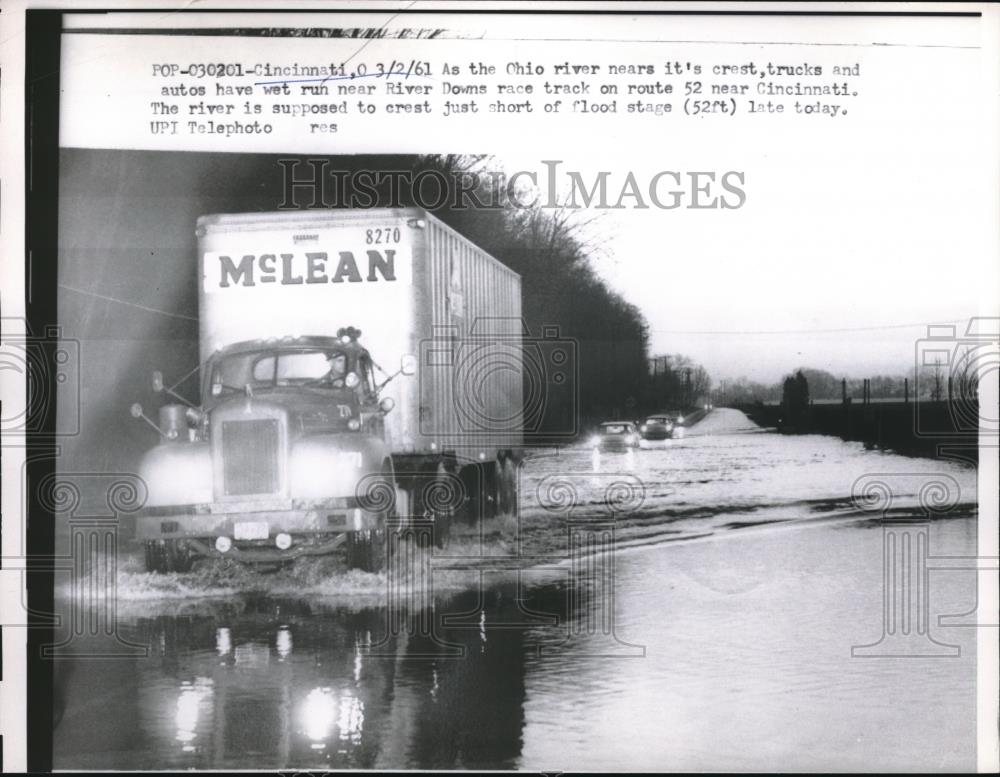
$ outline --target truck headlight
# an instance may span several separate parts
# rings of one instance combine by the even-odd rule
[[[290,475],[290,490],[293,498],[321,498],[337,496],[353,496],[360,476],[364,474],[365,457],[361,451],[335,449],[326,445],[312,445],[299,443],[295,448],[289,461]]]
[[[347,469],[353,468],[356,469],[361,468],[363,463],[363,457],[361,451],[340,451],[332,454],[331,458],[335,467]]]

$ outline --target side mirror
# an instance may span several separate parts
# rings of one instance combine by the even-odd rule
[[[412,354],[406,354],[401,357],[400,368],[400,373],[406,376],[411,376],[416,373],[417,365],[417,358]]]
[[[164,387],[163,377],[162,372],[157,370],[152,373],[152,385],[153,391],[158,393],[163,391]]]
[[[150,419],[144,414],[143,408],[140,403],[133,403],[130,408],[130,413],[133,418],[142,420],[146,423],[159,434],[161,433],[160,428]]]
[[[389,413],[395,406],[395,401],[390,397],[383,397],[379,403],[379,407],[382,413],[385,414]]]

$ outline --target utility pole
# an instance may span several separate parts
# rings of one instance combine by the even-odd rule
[[[937,401],[942,400],[942,385],[941,362],[939,357],[935,362],[933,375],[934,379],[934,387],[932,391],[932,400]]]

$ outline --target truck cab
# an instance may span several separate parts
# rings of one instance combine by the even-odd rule
[[[137,519],[137,536],[145,542],[149,571],[185,571],[197,556],[225,555],[255,561],[281,560],[330,551],[350,533],[355,544],[372,543],[371,533],[381,531],[396,499],[385,499],[385,489],[396,489],[391,455],[384,439],[384,416],[393,409],[392,399],[380,399],[374,364],[367,350],[358,342],[359,331],[348,327],[333,337],[288,337],[240,342],[221,349],[208,360],[203,371],[200,409],[169,405],[161,411],[161,442],[144,457],[140,470],[147,487],[147,502]]]

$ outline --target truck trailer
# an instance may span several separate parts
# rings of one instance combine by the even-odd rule
[[[155,421],[160,441],[143,456],[139,470],[147,489],[145,506],[137,513],[136,535],[143,543],[149,572],[187,571],[199,557],[228,557],[247,562],[272,562],[328,553],[346,541],[350,566],[376,572],[385,565],[392,538],[408,527],[423,526],[437,547],[446,545],[453,520],[479,521],[517,508],[517,468],[523,442],[521,277],[438,219],[421,209],[375,209],[205,215],[198,219],[200,402],[188,402],[155,372],[152,384],[168,398]],[[132,405],[133,416],[146,417],[140,405]]]

